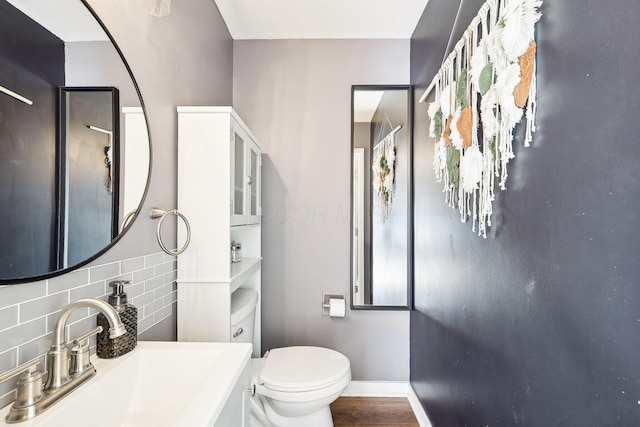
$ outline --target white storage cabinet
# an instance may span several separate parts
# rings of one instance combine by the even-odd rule
[[[260,357],[261,231],[261,151],[255,137],[231,107],[178,107],[178,209],[189,221],[192,233],[190,246],[178,258],[178,341],[199,341],[230,342],[231,294],[240,287],[258,291],[253,357]],[[242,244],[242,262],[231,263],[230,249],[232,240]],[[178,248],[185,242],[184,228],[178,227]]]

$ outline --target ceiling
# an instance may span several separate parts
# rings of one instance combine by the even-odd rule
[[[12,5],[37,22],[59,38],[65,42],[84,41],[102,41],[109,40],[107,36],[83,4],[78,0],[58,0],[52,1],[30,0],[6,0]]]
[[[237,40],[256,39],[410,39],[413,32],[429,0],[214,0],[233,38]],[[93,19],[86,19],[89,14],[79,0],[59,0],[53,1],[31,0],[7,0],[12,4],[37,21],[64,41],[95,40],[108,40],[99,25],[84,27],[78,23],[93,23]],[[180,1],[174,1],[173,8],[180,7]],[[82,15],[85,19],[78,19]]]
[[[259,39],[410,39],[413,32],[429,0],[214,0],[234,40]],[[178,2],[174,7],[180,7]]]
[[[353,122],[371,122],[385,91],[363,90],[356,90],[353,95]]]

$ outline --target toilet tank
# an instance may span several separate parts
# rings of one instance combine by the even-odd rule
[[[239,288],[231,294],[231,331],[230,329],[231,342],[242,343],[253,343],[256,307],[258,299],[258,295],[256,291],[252,289]]]

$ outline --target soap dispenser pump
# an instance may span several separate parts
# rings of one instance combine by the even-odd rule
[[[137,344],[137,308],[127,302],[127,295],[124,291],[124,285],[131,282],[127,280],[119,280],[108,283],[113,290],[111,295],[109,295],[108,302],[116,309],[127,332],[127,334],[114,339],[109,339],[109,323],[105,316],[101,313],[98,314],[97,321],[98,326],[103,326],[103,331],[97,335],[97,348],[96,353],[98,357],[107,359],[114,358],[125,354],[134,349]]]

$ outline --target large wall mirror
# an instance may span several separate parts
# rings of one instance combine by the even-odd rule
[[[352,195],[351,258],[351,306],[355,309],[409,309],[411,304],[412,220],[412,86],[352,86],[352,156],[351,191]]]
[[[150,143],[139,90],[121,53],[104,27],[84,0],[0,0],[0,242],[0,284],[12,284],[38,280],[67,272],[94,259],[115,243],[137,215],[146,191],[150,167]]]

